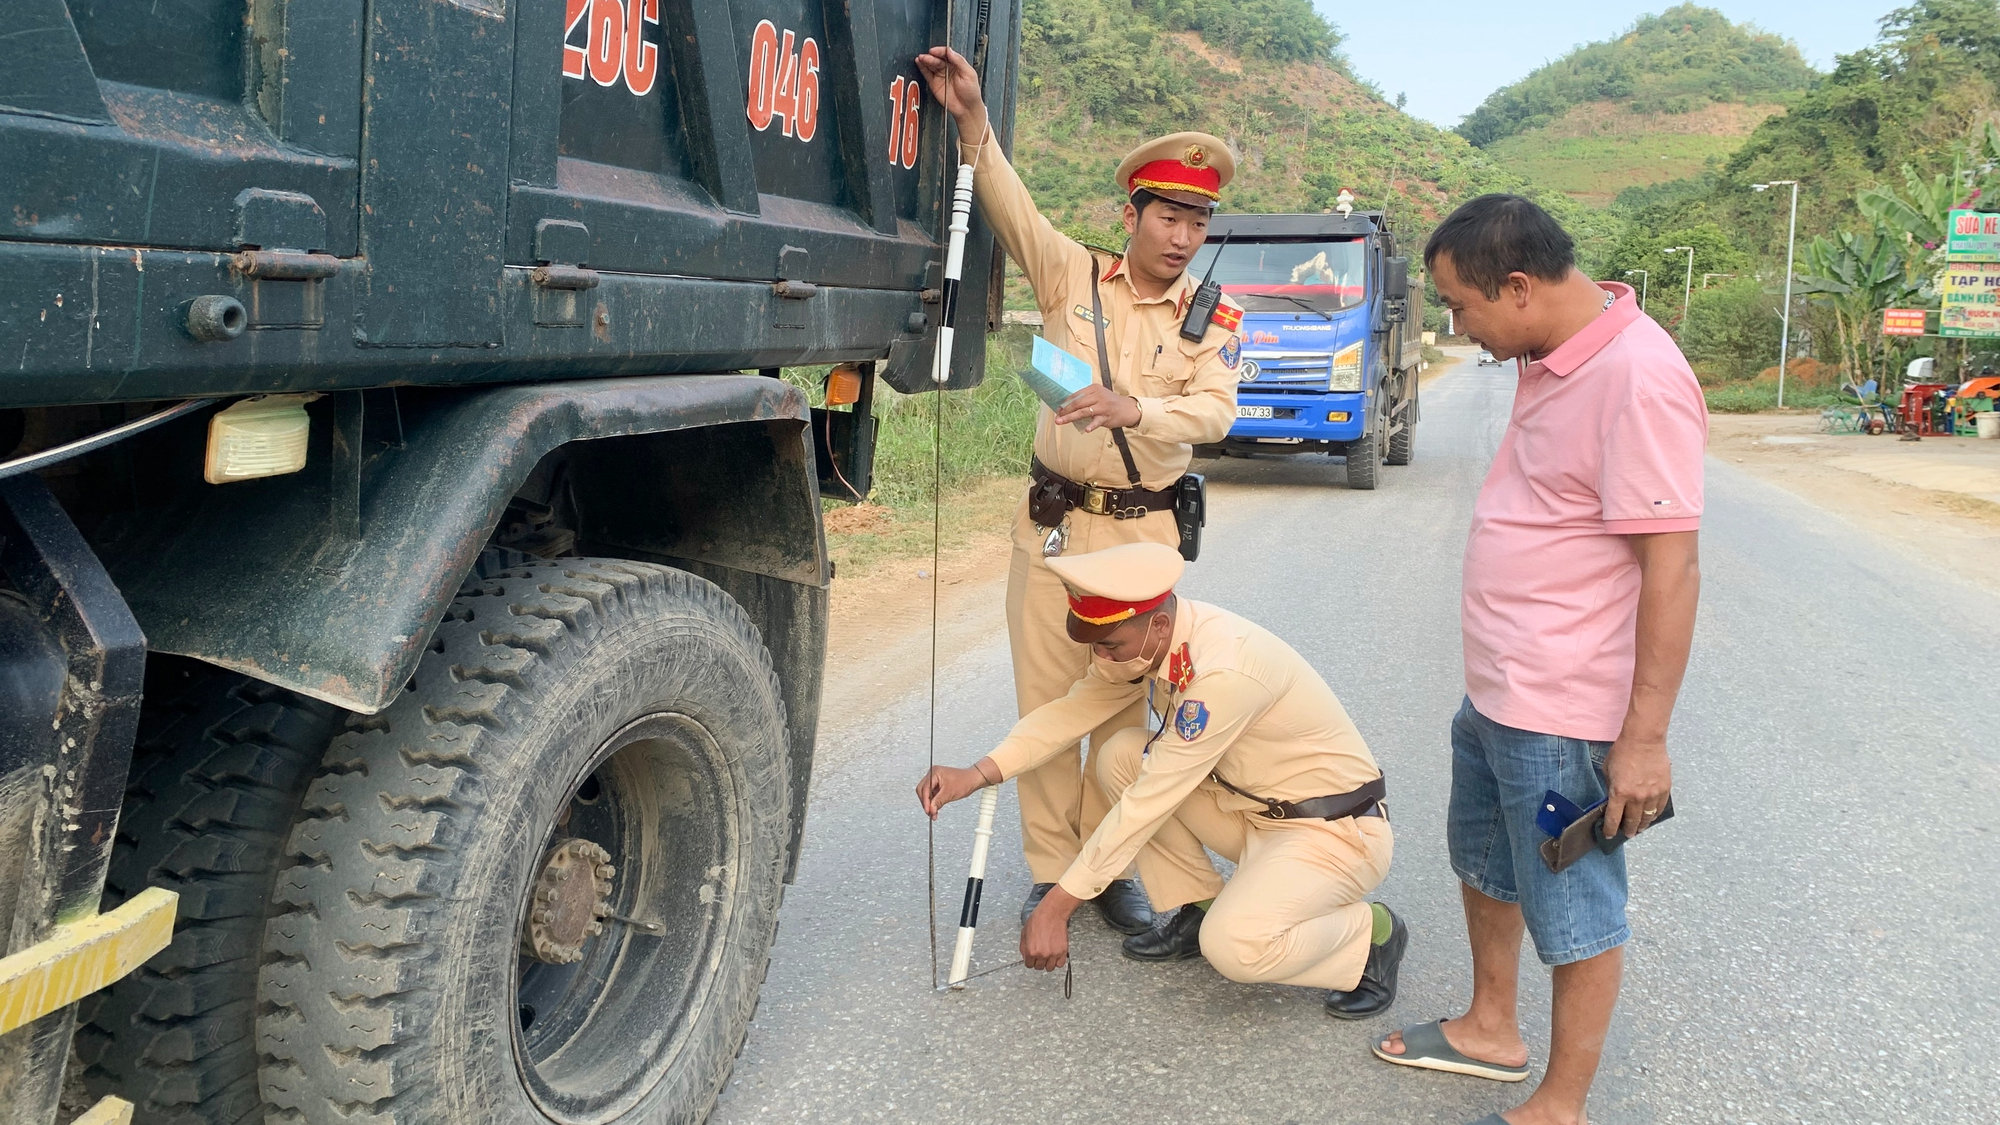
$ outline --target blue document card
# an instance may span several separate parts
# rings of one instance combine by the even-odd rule
[[[1023,370],[1020,375],[1041,401],[1052,409],[1058,409],[1065,400],[1095,381],[1089,364],[1038,336],[1033,341],[1030,368]]]
[[[1565,829],[1586,811],[1556,791],[1548,790],[1537,812],[1537,823],[1539,828],[1550,837],[1560,837]]]

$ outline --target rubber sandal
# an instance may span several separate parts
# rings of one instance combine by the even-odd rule
[[[1459,1052],[1450,1045],[1441,1029],[1441,1020],[1402,1029],[1405,1054],[1397,1055],[1385,1052],[1378,1043],[1370,1046],[1376,1057],[1391,1064],[1443,1071],[1505,1082],[1521,1082],[1529,1076],[1529,1069],[1526,1065],[1515,1067],[1474,1059]],[[1496,1114],[1472,1125],[1491,1125],[1495,1121],[1501,1121]]]

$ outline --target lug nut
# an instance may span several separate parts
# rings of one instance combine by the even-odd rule
[[[602,863],[598,865],[596,872],[599,877],[606,880],[614,879],[616,873],[616,869],[614,865],[607,863]]]

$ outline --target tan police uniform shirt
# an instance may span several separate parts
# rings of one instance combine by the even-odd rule
[[[1138,851],[1184,800],[1213,773],[1246,792],[1276,800],[1295,801],[1348,792],[1381,775],[1365,742],[1328,684],[1293,648],[1263,628],[1217,606],[1181,598],[1168,657],[1151,677],[1132,684],[1106,681],[1096,664],[1063,696],[1024,716],[990,755],[1005,779],[1016,777],[1074,744],[1080,737],[1150,692],[1165,727],[1150,743],[1140,775],[1113,806],[1059,883],[1081,900],[1093,898],[1129,867]],[[1217,798],[1222,809],[1254,813],[1265,809],[1259,802],[1223,790]]]
[[[995,143],[982,146],[961,145],[962,159],[975,163],[975,198],[999,241],[1029,279],[1044,319],[1042,336],[1099,370],[1090,292],[1093,267],[1097,271],[1114,391],[1138,399],[1142,421],[1125,432],[1143,487],[1165,489],[1187,472],[1192,444],[1220,442],[1234,422],[1240,336],[1211,322],[1200,342],[1185,341],[1178,333],[1198,282],[1186,272],[1159,298],[1141,298],[1132,287],[1123,260],[1099,257],[1056,229],[1035,207],[1029,193]],[[1073,425],[1058,425],[1046,405],[1040,411],[1034,443],[1035,456],[1049,469],[1074,481],[1106,487],[1126,488],[1132,483],[1108,427],[1084,434]]]

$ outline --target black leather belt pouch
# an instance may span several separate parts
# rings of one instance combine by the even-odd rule
[[[1184,559],[1191,562],[1197,559],[1200,549],[1202,528],[1205,523],[1205,480],[1202,475],[1189,473],[1183,476],[1176,484],[1174,514],[1179,536],[1179,550]]]
[[[1064,497],[1060,482],[1052,479],[1032,480],[1028,501],[1030,516],[1035,525],[1045,528],[1054,528],[1061,524],[1070,506]]]

